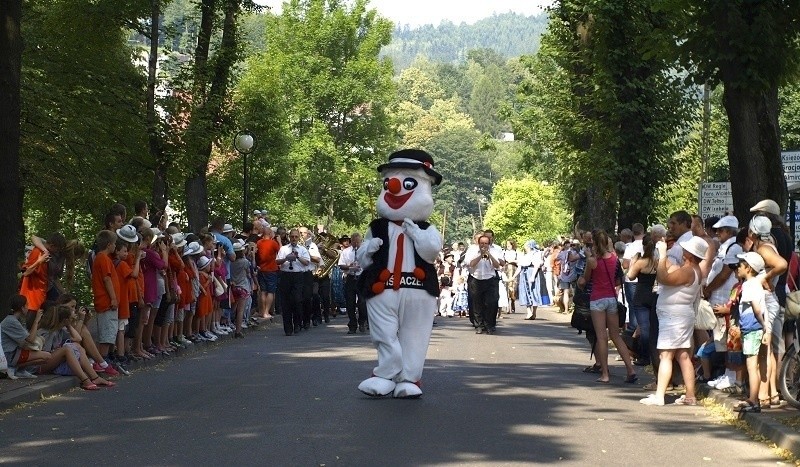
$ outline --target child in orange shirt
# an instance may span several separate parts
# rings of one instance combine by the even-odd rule
[[[50,254],[57,254],[65,249],[66,243],[64,236],[59,233],[54,233],[49,237],[47,242],[43,247],[45,251],[39,248],[34,248],[29,254],[25,263],[22,267],[22,281],[19,293],[27,298],[28,311],[34,313],[40,309],[46,298],[49,285],[48,262],[50,258]]]
[[[129,243],[121,238],[116,241],[116,249],[114,262],[120,284],[117,336],[116,337],[115,367],[124,374],[130,374],[123,365],[126,360],[125,353],[130,350],[126,343],[125,334],[129,324],[131,305],[137,307],[136,303],[131,303],[137,301],[136,288],[137,279],[134,275],[134,270],[138,276],[139,266],[139,256],[137,251],[133,269],[127,260],[129,256]],[[131,289],[133,285],[133,295],[131,295]]]
[[[119,279],[111,255],[116,251],[116,234],[111,231],[105,230],[98,233],[96,240],[98,252],[92,265],[92,289],[98,329],[98,349],[103,358],[107,357],[111,346],[115,344],[118,330],[118,314],[120,290]]]
[[[195,330],[198,336],[202,336],[207,339],[208,333],[205,324],[205,318],[211,314],[213,309],[212,288],[212,279],[210,275],[212,260],[205,256],[200,256],[197,262],[197,267],[199,271],[200,285],[200,293],[197,302],[197,318],[195,321]]]

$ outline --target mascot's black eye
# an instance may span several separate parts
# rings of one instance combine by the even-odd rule
[[[388,190],[388,186],[389,178],[385,178],[383,182],[383,188],[384,190]]]
[[[418,182],[413,178],[408,177],[410,178],[405,178],[403,181],[403,188],[407,190],[411,190],[415,188],[418,184]]]

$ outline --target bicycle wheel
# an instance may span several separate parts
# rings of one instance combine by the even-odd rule
[[[791,406],[800,409],[800,356],[796,347],[792,346],[781,361],[780,371],[778,381],[780,386],[780,390],[783,397]]]

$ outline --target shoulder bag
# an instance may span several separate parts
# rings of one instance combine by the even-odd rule
[[[800,318],[800,290],[798,290],[793,277],[787,273],[794,289],[792,292],[787,293],[786,298],[785,320],[788,320]]]

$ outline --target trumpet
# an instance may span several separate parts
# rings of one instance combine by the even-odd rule
[[[314,276],[320,279],[327,278],[333,268],[338,262],[340,253],[335,247],[338,242],[338,238],[326,232],[317,233],[317,246],[320,253],[321,261],[320,265],[314,272]]]

